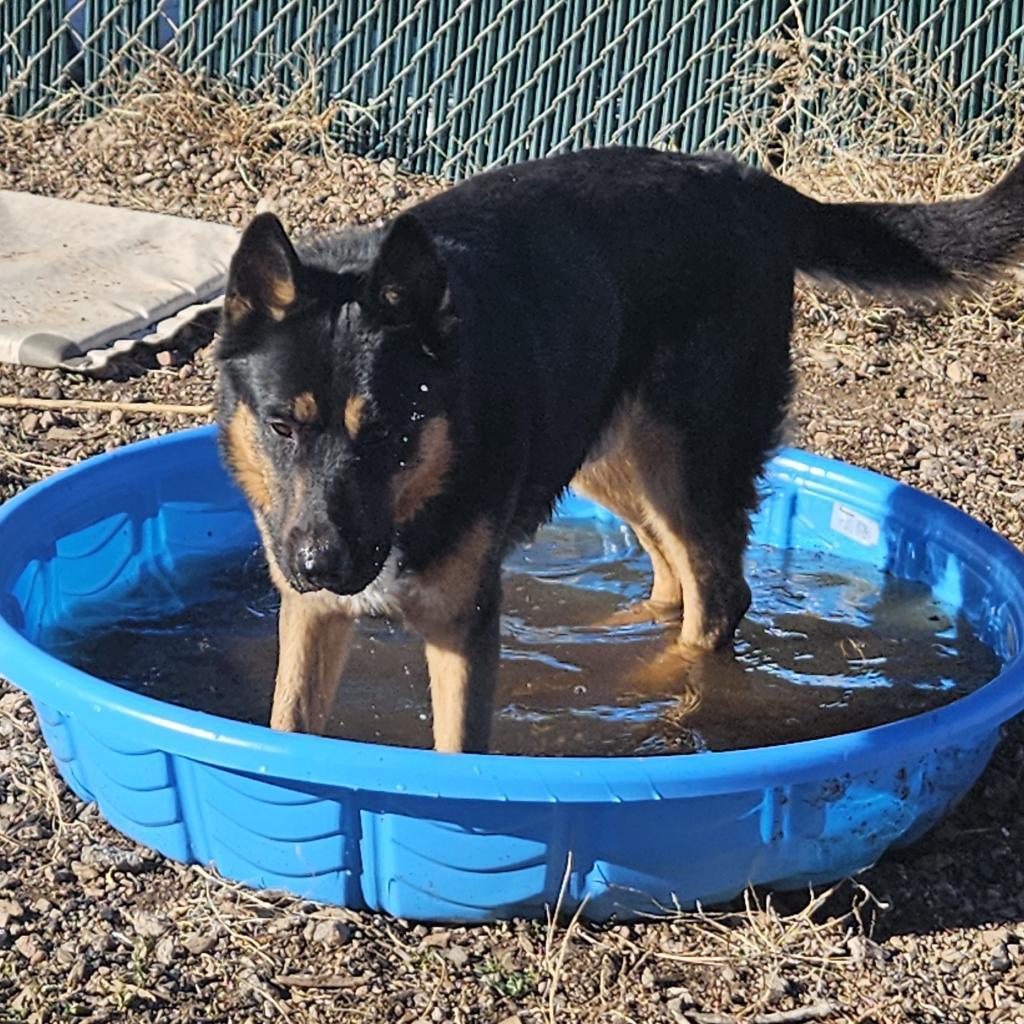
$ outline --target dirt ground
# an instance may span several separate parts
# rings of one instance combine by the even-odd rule
[[[26,697],[0,680],[0,1021],[285,1022],[669,1022],[697,1024],[832,1022],[1024,1022],[1024,722],[1011,723],[987,773],[956,812],[912,848],[890,855],[858,879],[817,897],[757,893],[720,912],[683,914],[673,920],[606,927],[519,921],[477,928],[425,927],[239,889],[204,869],[173,864],[120,836],[68,793],[53,771]],[[792,443],[889,474],[957,505],[1021,545],[1024,498],[1024,290],[1003,284],[980,299],[958,299],[936,313],[909,312],[801,288],[794,351],[801,384],[792,417]],[[273,203],[291,227],[311,229],[379,219],[439,186],[335,151],[316,157],[292,141],[193,102],[168,120],[157,97],[76,128],[0,121],[0,186],[242,224],[260,204]],[[210,351],[196,335],[143,364],[123,364],[116,379],[98,381],[32,369],[0,368],[0,394],[28,400],[109,399],[125,406],[100,413],[34,407],[0,408],[0,499],[65,465],[105,449],[205,420],[206,416],[155,414],[146,403],[207,404],[215,386]],[[965,168],[954,181],[927,162],[873,166],[871,179],[830,167],[790,168],[788,176],[821,195],[936,196],[979,185],[999,173],[998,161]]]

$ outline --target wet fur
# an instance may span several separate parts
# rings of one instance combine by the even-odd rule
[[[293,251],[274,218],[256,218],[233,261],[219,356],[221,437],[226,459],[255,507],[276,581],[286,600],[274,724],[283,728],[318,728],[335,690],[353,617],[366,613],[401,613],[426,639],[438,750],[486,750],[498,651],[501,558],[547,519],[571,480],[632,523],[655,568],[653,612],[681,617],[679,643],[687,649],[708,650],[728,643],[750,600],[741,568],[758,474],[777,439],[792,386],[789,353],[794,275],[797,271],[872,291],[921,295],[961,288],[996,275],[1024,253],[1024,164],[981,197],[937,204],[821,204],[730,158],[616,149],[587,151],[482,174],[416,207],[382,229],[347,231]],[[340,543],[348,558],[333,589],[303,593],[302,567]],[[300,432],[285,443],[269,427],[284,415]]]

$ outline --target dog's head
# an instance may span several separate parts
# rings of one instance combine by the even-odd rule
[[[277,570],[299,592],[324,589],[341,594],[359,593],[377,577],[391,549],[396,532],[442,490],[453,459],[449,404],[452,400],[454,324],[443,263],[423,226],[409,214],[399,217],[383,234],[369,237],[368,249],[347,269],[336,271],[302,262],[276,217],[263,213],[247,227],[231,264],[217,355],[220,373],[218,409],[224,458],[253,507]]]

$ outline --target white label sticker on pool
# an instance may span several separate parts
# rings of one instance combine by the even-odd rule
[[[879,524],[874,520],[840,503],[833,503],[830,524],[831,528],[836,532],[866,547],[873,547],[878,543],[880,532]]]

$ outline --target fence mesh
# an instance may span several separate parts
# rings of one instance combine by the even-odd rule
[[[849,76],[859,53],[879,63],[908,60],[940,89],[953,116],[964,123],[985,118],[998,135],[1005,98],[1020,89],[1024,50],[1024,3],[1017,0],[908,0],[895,5],[865,0],[512,0],[245,0],[0,0],[0,112],[21,116],[64,109],[61,102],[73,97],[76,111],[102,105],[125,82],[158,61],[223,83],[241,96],[271,96],[283,101],[298,95],[330,114],[331,131],[359,153],[396,157],[411,170],[458,177],[493,164],[594,144],[651,144],[687,149],[734,144],[743,122],[774,117],[814,117],[814,97],[794,100],[778,73],[792,44],[809,62],[826,50],[845,54],[829,73]]]

